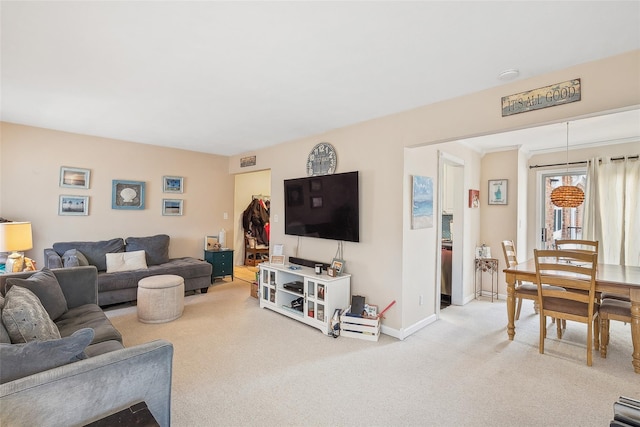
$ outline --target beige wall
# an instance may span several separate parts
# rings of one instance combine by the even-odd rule
[[[498,259],[500,272],[504,269],[505,265],[502,253],[501,241],[507,239],[517,241],[518,228],[519,184],[519,156],[518,149],[486,154],[482,159],[482,172],[481,207],[483,211],[481,215],[481,242],[490,247],[492,257]],[[508,180],[507,193],[507,205],[488,205],[488,181],[492,179],[504,179]],[[503,280],[499,280],[498,292],[506,296],[506,288]],[[486,273],[483,278],[485,283],[484,288],[488,290],[491,277]]]
[[[312,259],[330,261],[336,253],[337,242],[283,235],[283,179],[305,176],[305,162],[310,149],[320,141],[330,141],[338,151],[337,173],[358,170],[360,174],[361,242],[343,244],[347,271],[352,274],[352,293],[366,296],[368,301],[383,307],[395,299],[398,303],[387,313],[383,331],[402,338],[437,315],[434,284],[439,262],[436,252],[439,245],[435,229],[409,230],[410,206],[407,202],[411,173],[437,177],[436,148],[430,145],[570,119],[640,105],[640,50],[634,52],[508,84],[467,96],[330,131],[323,134],[288,142],[262,150],[230,157],[227,165],[224,158],[36,129],[3,125],[2,160],[2,215],[16,219],[30,219],[40,224],[35,232],[39,257],[43,246],[57,240],[111,237],[133,233],[141,235],[167,231],[178,240],[171,251],[198,255],[203,235],[233,228],[232,220],[221,221],[223,212],[233,212],[233,182],[230,174],[271,169],[272,243],[284,243],[286,254]],[[473,292],[472,247],[497,229],[517,231],[517,210],[514,204],[489,208],[486,204],[486,178],[493,177],[518,180],[517,167],[492,171],[480,171],[480,160],[474,150],[453,144],[445,147],[465,160],[465,188],[479,188],[483,194],[481,207],[465,215],[464,272],[464,292],[467,299]],[[575,103],[502,118],[500,111],[500,97],[579,77],[583,81],[583,100]],[[61,165],[88,167],[95,171],[95,186],[86,192],[92,197],[91,216],[84,218],[57,217],[58,175]],[[144,212],[111,211],[110,206],[110,183],[113,178],[146,180],[149,184],[148,207]],[[186,176],[186,217],[161,217],[159,180],[164,173]],[[240,169],[240,157],[256,154],[257,166]],[[486,231],[480,224],[481,218],[492,214],[505,220],[499,223],[490,218]],[[418,305],[416,294],[431,295],[428,307]],[[517,186],[509,186],[509,198],[514,201]],[[505,155],[518,165],[518,152]],[[411,160],[407,160],[405,148],[413,148]],[[424,165],[413,162],[422,157]]]
[[[204,236],[214,234],[224,227],[233,240],[232,220],[223,220],[223,212],[233,213],[233,178],[228,172],[228,158],[200,153],[55,131],[6,123],[2,123],[0,129],[2,138],[1,189],[2,206],[1,217],[32,222],[34,246],[26,255],[35,259],[39,266],[43,266],[43,249],[58,241],[89,240],[104,240],[117,237],[142,236],[164,233],[171,237],[170,257],[191,256],[203,259]],[[146,185],[145,210],[111,210],[112,179],[144,181]],[[60,166],[91,169],[90,189],[59,188]],[[58,216],[59,195],[72,195],[89,196],[89,216]],[[184,176],[184,194],[170,194],[161,192],[163,175]],[[163,198],[184,199],[183,216],[162,216],[161,205]]]

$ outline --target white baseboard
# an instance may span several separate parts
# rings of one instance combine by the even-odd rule
[[[404,340],[405,338],[409,336],[432,323],[434,323],[437,319],[435,313],[424,319],[423,319],[407,328],[400,330],[388,327],[384,325],[381,326],[381,333],[391,336],[400,340]]]

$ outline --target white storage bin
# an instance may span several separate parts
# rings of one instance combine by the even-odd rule
[[[340,335],[343,336],[355,338],[372,341],[378,341],[380,333],[380,319],[377,317],[355,317],[347,315],[346,313],[350,312],[351,306],[349,306],[340,317]]]

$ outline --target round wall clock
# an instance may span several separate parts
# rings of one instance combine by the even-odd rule
[[[329,143],[325,142],[321,142],[314,147],[308,155],[307,166],[307,172],[308,176],[314,176],[331,174],[335,173],[337,165],[337,154],[335,148]]]

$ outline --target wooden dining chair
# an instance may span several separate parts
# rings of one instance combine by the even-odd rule
[[[607,350],[607,346],[609,342],[609,332],[610,320],[615,320],[631,324],[631,303],[632,302],[609,298],[605,298],[600,305],[599,310],[600,338],[600,355],[602,358],[606,358]]]
[[[523,298],[534,301],[533,302],[535,314],[539,314],[538,294],[537,285],[533,283],[518,281],[515,287],[515,292],[517,307],[515,316],[515,320],[519,320]],[[502,243],[503,252],[507,266],[512,267],[518,264],[515,246],[512,240],[503,240]],[[557,323],[557,335],[559,339],[562,337],[562,329],[563,325],[561,323]],[[564,289],[560,287],[554,287],[561,292]],[[551,322],[555,323],[555,319],[553,317]],[[548,285],[543,286],[548,287]]]
[[[555,246],[557,250],[568,250],[580,252],[593,253],[598,253],[599,241],[588,240],[574,239],[555,239]]]
[[[575,239],[557,239],[555,242],[556,249],[563,250],[583,251],[589,253],[599,253],[599,241]],[[624,301],[630,301],[629,296],[608,292],[596,293],[597,302],[607,298],[616,299]]]
[[[592,347],[599,348],[598,308],[595,299],[595,284],[597,261],[597,254],[564,250],[540,250],[534,249],[534,255],[536,270],[536,283],[538,287],[540,310],[540,337],[539,352],[544,355],[544,341],[546,337],[546,316],[556,317],[556,323],[561,319],[579,322],[587,324],[587,365],[592,367]],[[564,288],[563,291],[545,288],[545,284]]]
[[[537,287],[535,284],[519,281],[515,284],[515,293],[517,308],[515,316],[515,320],[519,320],[523,299],[532,300],[534,305],[534,310],[536,314],[539,312],[538,303],[538,296]],[[512,240],[503,240],[502,245],[505,262],[507,267],[512,267],[518,264],[515,246]]]

